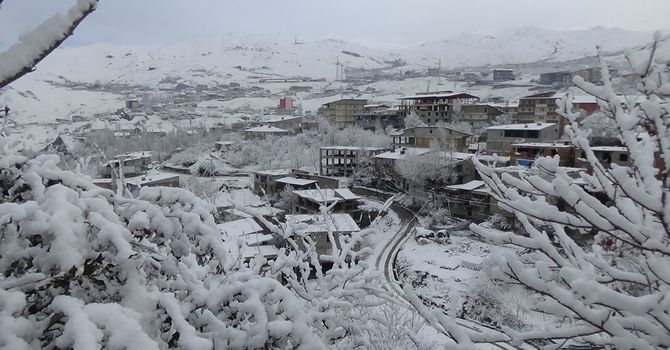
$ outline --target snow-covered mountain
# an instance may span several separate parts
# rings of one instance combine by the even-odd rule
[[[278,41],[271,38],[255,35],[228,34],[216,39],[198,40],[161,46],[119,46],[99,44],[75,48],[60,49],[39,65],[37,76],[41,79],[57,80],[59,76],[78,82],[121,82],[141,84],[153,84],[168,76],[179,77],[196,82],[206,83],[223,79],[239,80],[244,78],[301,76],[334,79],[337,61],[349,68],[384,68],[399,60],[405,61],[408,68],[435,66],[441,58],[443,68],[454,68],[466,66],[497,65],[543,61],[554,62],[580,58],[594,55],[596,45],[600,45],[605,51],[612,52],[641,45],[651,40],[651,33],[627,31],[622,29],[597,27],[592,29],[576,31],[560,31],[526,27],[492,34],[465,33],[450,37],[442,41],[424,43],[396,49],[371,48],[338,40],[325,40],[298,44]]]

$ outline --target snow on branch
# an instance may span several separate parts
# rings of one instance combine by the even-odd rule
[[[71,7],[66,15],[60,14],[56,14],[29,32],[22,35],[17,43],[10,47],[7,51],[0,53],[0,88],[4,87],[24,75],[33,71],[36,65],[64,42],[68,37],[72,35],[76,27],[80,24],[82,20],[96,9],[98,0],[77,0],[76,4]]]

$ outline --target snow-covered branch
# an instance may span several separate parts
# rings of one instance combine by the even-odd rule
[[[0,53],[0,88],[4,87],[22,76],[33,71],[36,65],[64,42],[68,37],[72,35],[75,29],[83,20],[87,16],[95,10],[99,0],[76,0],[76,4],[71,7],[66,15],[56,14],[27,33],[23,34],[17,43],[10,47],[4,52]]]

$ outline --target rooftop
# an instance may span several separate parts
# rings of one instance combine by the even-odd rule
[[[255,128],[246,129],[245,132],[270,133],[288,133],[288,131],[284,129],[279,128],[272,126],[267,126],[263,125],[265,126],[253,127]]]
[[[373,157],[374,158],[396,160],[401,160],[407,157],[417,156],[425,154],[430,152],[431,149],[410,147],[411,148],[399,148],[394,151],[386,152],[380,154]]]
[[[487,128],[487,130],[541,130],[558,125],[555,123],[528,123],[524,124],[513,124],[494,126]]]
[[[432,99],[441,99],[439,98],[448,99],[455,99],[459,98],[463,99],[465,98],[469,99],[474,98],[479,98],[479,97],[463,92],[453,92],[449,93],[445,93],[425,94],[419,94],[412,96],[402,97],[398,99],[403,100],[409,100]]]
[[[219,224],[217,226],[223,235],[227,237],[237,237],[249,234],[258,233],[263,231],[263,228],[252,218],[245,218],[236,220]]]
[[[126,183],[129,184],[139,186],[148,185],[156,182],[168,180],[175,180],[179,181],[179,175],[164,173],[160,173],[156,172],[154,173],[148,173],[144,175],[128,178],[125,179]]]
[[[537,142],[539,143],[516,143],[511,145],[514,147],[535,148],[572,148],[575,146],[571,144],[557,143],[543,143]]]
[[[373,151],[377,151],[384,150],[387,148],[379,147],[367,147],[347,146],[328,146],[324,147],[321,147],[321,149],[330,150],[354,150]]]
[[[305,199],[313,201],[313,202],[322,203],[324,202],[329,203],[346,200],[356,200],[361,198],[356,195],[348,189],[314,189],[312,190],[305,190],[293,191],[293,193]]]
[[[275,182],[283,183],[288,185],[299,186],[304,186],[317,183],[317,180],[300,179],[292,177],[284,177],[279,179],[275,180]]]
[[[266,116],[261,119],[261,122],[266,123],[274,123],[282,121],[295,120],[303,118],[300,116],[280,116],[268,115],[270,116]]]
[[[265,175],[275,176],[284,175],[288,175],[292,172],[291,171],[290,169],[277,169],[273,170],[262,170],[254,171],[254,174]]]
[[[340,232],[356,232],[360,231],[360,228],[349,214],[336,214],[332,213],[327,215],[319,214],[308,214],[286,215],[286,224],[290,225],[294,225],[294,230],[300,231],[306,233],[317,233]]]
[[[590,146],[591,150],[595,152],[628,152],[628,148],[623,146]]]
[[[445,186],[446,189],[454,190],[458,190],[471,191],[479,188],[485,186],[485,185],[484,181],[478,180],[474,180],[469,182],[468,183],[455,185]]]

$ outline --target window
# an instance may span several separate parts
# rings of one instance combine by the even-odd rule
[[[619,154],[619,161],[626,162],[624,161],[628,161],[629,157],[628,154],[622,153],[623,154]]]

